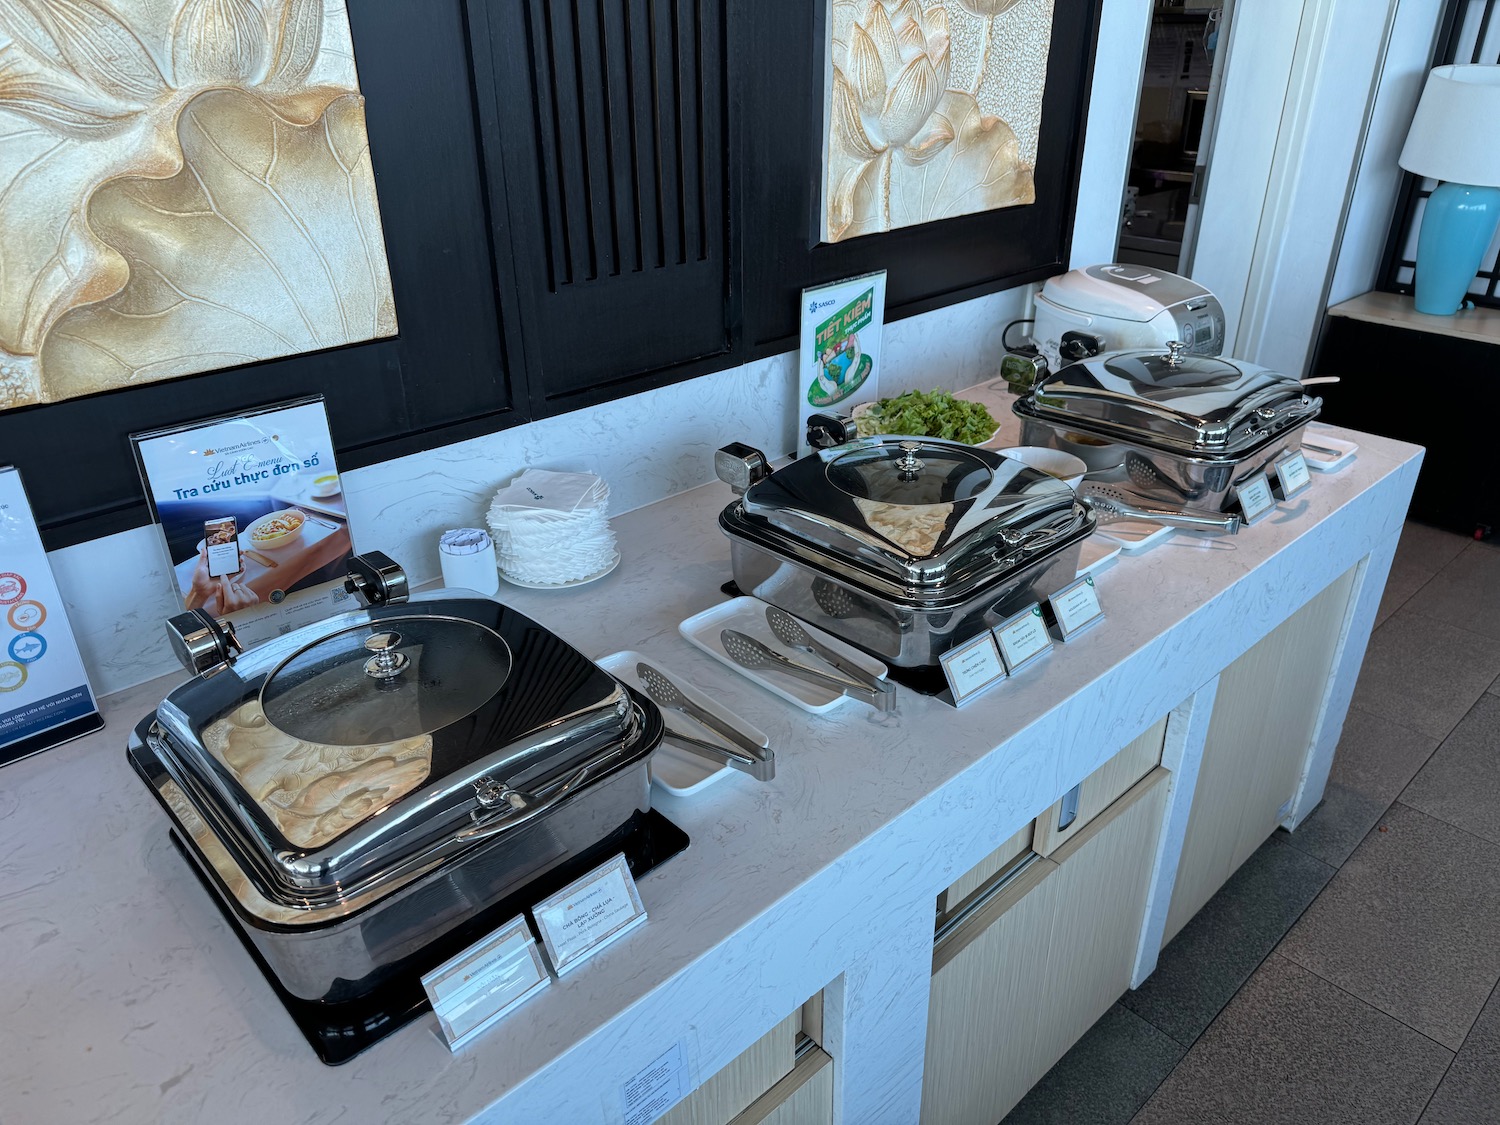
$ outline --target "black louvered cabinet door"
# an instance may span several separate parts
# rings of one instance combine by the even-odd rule
[[[724,366],[731,348],[730,237],[727,161],[726,41],[722,0],[521,0],[493,5],[469,0],[475,66],[492,68],[493,115],[481,139],[497,211],[508,217],[508,229],[493,241],[498,255],[508,254],[517,292],[533,415],[543,417]]]

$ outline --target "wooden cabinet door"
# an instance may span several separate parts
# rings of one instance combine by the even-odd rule
[[[933,1125],[995,1125],[1128,986],[1145,910],[1146,893],[1165,806],[1168,771],[1158,768],[1054,853],[1052,859],[1036,858],[990,900],[940,941],[936,948],[923,1087],[922,1120]]]
[[[834,1070],[832,1058],[818,1048],[812,1048],[800,1057],[791,1073],[732,1121],[729,1125],[832,1125],[833,1117]]]
[[[1045,1070],[1030,1021],[1046,1007],[1048,947],[1054,911],[1053,883],[1058,865],[1040,857],[1032,861],[993,898],[939,942],[935,950],[922,1097],[921,1121],[935,1125],[994,1125]]]
[[[1163,716],[1158,722],[1122,749],[1080,783],[1076,802],[1069,811],[1071,818],[1064,824],[1065,798],[1055,803],[1037,819],[1032,847],[1040,855],[1050,855],[1067,840],[1082,833],[1083,829],[1161,763],[1168,717]]]
[[[1233,663],[1220,676],[1163,940],[1168,942],[1279,825],[1286,802],[1294,797],[1320,719],[1356,573],[1352,568]]]
[[[712,1076],[658,1120],[657,1125],[724,1125],[750,1106],[794,1069],[796,1036],[801,1019],[800,1009],[784,1020],[740,1055]]]
[[[1159,767],[1054,852],[1051,858],[1058,864],[1047,970],[1048,988],[1043,1016],[1034,1023],[1042,1065],[1037,1080],[1088,1030],[1129,987],[1143,924],[1148,891],[1165,811],[1170,772]]]

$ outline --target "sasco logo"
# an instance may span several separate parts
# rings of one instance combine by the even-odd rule
[[[822,302],[816,301],[809,302],[808,310],[809,314],[814,314],[823,309],[830,307],[836,303],[834,299],[830,299]]]

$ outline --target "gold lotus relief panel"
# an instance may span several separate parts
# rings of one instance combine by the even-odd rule
[[[396,320],[346,10],[341,0],[0,0],[0,408],[17,407],[392,335]]]
[[[1040,115],[1052,29],[1053,0],[831,0],[827,84],[823,239],[830,242],[960,215],[1033,202]]]

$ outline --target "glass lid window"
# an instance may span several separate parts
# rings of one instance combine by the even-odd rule
[[[861,500],[907,506],[948,505],[973,498],[987,490],[993,478],[992,470],[983,460],[967,450],[912,441],[890,442],[873,448],[856,450],[842,455],[827,466],[827,479],[843,493]]]
[[[290,736],[312,743],[340,746],[361,746],[397,741],[435,732],[473,713],[494,697],[508,677],[513,662],[509,648],[501,635],[478,623],[457,618],[417,615],[385,618],[335,633],[295,652],[267,677],[259,698],[268,722]]]
[[[1113,357],[1105,361],[1106,370],[1135,385],[1139,392],[1147,397],[1157,397],[1151,393],[1153,388],[1167,389],[1188,388],[1194,390],[1206,390],[1210,388],[1237,387],[1245,377],[1245,373],[1237,367],[1220,361],[1184,358],[1173,364],[1162,355],[1131,355]]]

